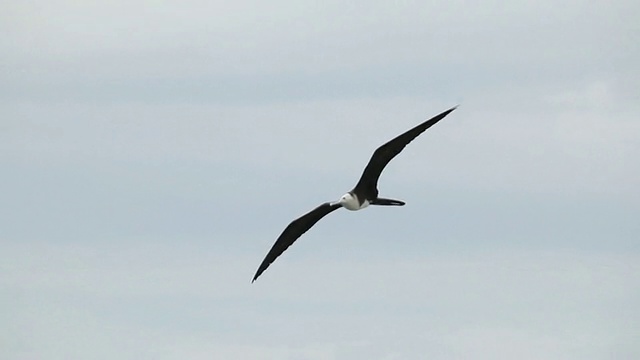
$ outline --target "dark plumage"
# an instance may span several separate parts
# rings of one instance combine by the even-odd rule
[[[256,280],[269,266],[279,256],[303,234],[322,218],[340,207],[344,207],[350,210],[358,210],[370,205],[382,205],[401,206],[405,204],[403,201],[391,199],[379,198],[377,186],[380,175],[388,163],[397,155],[414,139],[430,127],[445,117],[457,107],[454,107],[422,123],[389,141],[375,150],[355,187],[338,201],[333,203],[327,202],[321,205],[290,223],[281,234],[260,265],[251,282]]]

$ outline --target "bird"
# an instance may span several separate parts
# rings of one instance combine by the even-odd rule
[[[378,197],[377,184],[380,176],[386,165],[406,147],[414,139],[457,108],[455,106],[410,129],[382,145],[374,151],[359,180],[353,189],[342,196],[337,202],[325,202],[309,212],[294,220],[287,226],[278,238],[258,268],[253,278],[252,283],[287,249],[301,236],[317,223],[322,218],[336,210],[343,207],[348,210],[355,211],[363,209],[370,205],[393,206],[405,206],[405,201]]]

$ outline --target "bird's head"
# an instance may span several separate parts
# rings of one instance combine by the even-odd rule
[[[354,210],[359,208],[359,203],[357,199],[353,194],[349,192],[343,195],[338,202],[345,208],[350,210]]]

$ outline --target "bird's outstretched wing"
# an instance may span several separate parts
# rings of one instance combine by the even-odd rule
[[[279,256],[303,234],[322,218],[333,211],[341,207],[343,205],[326,202],[313,210],[293,221],[289,224],[278,238],[262,262],[253,278],[252,282],[254,282],[276,259]]]
[[[366,194],[367,198],[373,198],[377,197],[377,183],[380,175],[387,164],[397,155],[414,139],[419,135],[453,111],[456,107],[450,109],[441,113],[398,136],[376,149],[364,170],[359,181],[354,189],[355,192]]]

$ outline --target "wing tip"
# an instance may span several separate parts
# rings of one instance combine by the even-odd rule
[[[438,121],[445,117],[455,110],[461,105],[459,104],[458,104],[445,111],[435,116],[433,119],[438,119]]]
[[[251,281],[252,285],[262,273],[266,269],[261,269],[260,267],[258,270]]]

